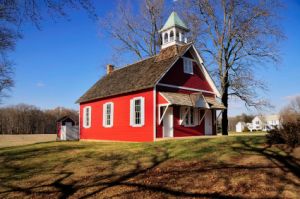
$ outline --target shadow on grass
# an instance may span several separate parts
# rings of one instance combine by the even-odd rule
[[[233,164],[222,164],[214,161],[202,163],[197,161],[192,163],[182,161],[182,165],[176,165],[176,161],[170,156],[170,149],[168,146],[150,147],[143,150],[154,150],[152,153],[135,157],[131,152],[119,153],[109,153],[100,155],[91,151],[84,154],[84,156],[72,158],[66,158],[57,165],[50,167],[40,164],[41,168],[23,168],[17,165],[11,164],[11,160],[20,160],[36,156],[42,156],[51,153],[62,153],[78,149],[82,149],[83,146],[61,145],[63,146],[35,151],[35,149],[25,151],[18,154],[13,154],[17,157],[11,157],[12,154],[6,153],[3,161],[5,169],[10,169],[14,174],[18,174],[26,173],[27,177],[45,172],[51,175],[51,180],[23,186],[10,183],[11,177],[1,178],[0,186],[6,188],[0,192],[0,197],[6,197],[18,193],[28,196],[39,195],[54,198],[67,198],[71,196],[78,198],[86,198],[102,196],[113,197],[127,196],[132,197],[141,192],[160,194],[179,197],[206,198],[243,198],[243,192],[250,188],[250,182],[242,182],[239,187],[235,187],[231,180],[232,174],[241,175],[245,174],[249,175],[256,174],[255,172],[263,172],[269,177],[274,175],[270,169],[279,168],[286,172],[290,172],[299,178],[299,162],[290,155],[285,156],[271,150],[267,147],[263,148],[258,146],[259,142],[253,140],[252,138],[248,140],[243,138],[239,141],[240,147],[233,147],[231,148],[241,155],[255,152],[262,155],[271,161],[273,165],[262,165],[258,164],[246,166]],[[92,158],[97,165],[94,165],[95,171],[83,176],[77,177],[76,172],[65,169],[64,165],[76,164],[83,160],[87,161]],[[189,186],[193,186],[194,178],[200,178],[197,180],[204,184],[202,191],[195,189],[190,191]],[[211,188],[216,184],[222,184],[228,192]],[[282,181],[298,186],[300,185],[286,178],[279,176]],[[279,196],[284,188],[283,186],[277,186],[278,192],[276,196],[268,198],[275,198]],[[217,173],[215,178],[201,178],[209,173]],[[184,179],[188,176],[191,182],[186,181],[184,185],[176,182]],[[127,190],[115,191],[109,191],[125,186]],[[104,162],[108,162],[109,166],[97,168]],[[125,167],[130,164],[129,169],[120,171],[120,167]],[[176,181],[175,187],[168,184],[172,180]],[[60,166],[59,172],[54,172],[56,166]],[[203,152],[210,151],[206,147]],[[147,165],[143,159],[147,157]],[[102,172],[103,169],[108,172]]]
[[[107,169],[111,171],[109,174],[105,174],[92,175],[77,179],[73,178],[75,174],[74,172],[62,171],[57,173],[51,172],[53,180],[49,183],[44,182],[37,184],[24,187],[25,186],[16,186],[15,183],[9,183],[12,178],[2,178],[0,183],[1,187],[5,188],[5,191],[0,191],[0,196],[4,197],[19,193],[27,195],[44,195],[48,197],[61,198],[67,198],[74,195],[77,198],[88,198],[93,197],[99,194],[103,194],[108,189],[119,186],[124,186],[136,189],[140,191],[149,191],[153,193],[161,193],[174,196],[189,197],[227,198],[238,198],[240,197],[227,196],[217,192],[213,193],[199,193],[189,192],[182,190],[178,190],[162,186],[149,184],[141,182],[132,181],[132,179],[145,175],[150,171],[158,167],[163,163],[169,160],[170,156],[167,149],[161,148],[155,148],[155,153],[149,157],[149,165],[145,166],[141,160],[137,160],[133,168],[128,171],[120,172],[115,168],[122,166],[123,162],[128,160],[129,156],[124,156],[117,154],[113,154],[96,158],[100,161],[108,161],[112,162],[112,167]],[[38,170],[33,172],[29,170],[25,171],[26,168],[16,168],[9,164],[10,157],[7,157],[8,164],[5,164],[5,167],[13,170],[13,173],[23,172],[27,173],[28,177],[46,171]],[[129,191],[131,190],[120,193],[113,194],[109,197],[117,197],[126,194],[133,194],[137,191]],[[60,148],[60,151],[66,150],[75,149],[70,147]],[[65,160],[62,164],[72,164],[72,161]],[[37,152],[38,155],[42,155],[44,152]],[[188,171],[186,170],[180,172],[183,173]],[[70,183],[66,183],[69,179]]]
[[[284,150],[285,154],[282,154],[282,151],[272,149],[272,145],[267,145],[263,147],[259,147],[254,144],[251,144],[249,139],[240,139],[239,141],[242,145],[242,147],[233,147],[234,150],[238,151],[242,154],[246,152],[255,152],[261,155],[269,160],[275,165],[283,171],[286,172],[290,172],[297,177],[300,178],[300,159],[295,158],[291,155],[292,151],[292,149],[291,148],[287,149]]]

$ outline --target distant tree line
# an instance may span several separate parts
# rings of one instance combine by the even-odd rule
[[[0,108],[0,134],[45,134],[56,133],[56,121],[60,118],[64,116],[69,115],[77,120],[78,116],[78,112],[74,110],[60,107],[54,109],[44,110],[32,105],[22,104],[10,106]]]

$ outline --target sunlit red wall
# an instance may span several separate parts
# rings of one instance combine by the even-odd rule
[[[146,90],[127,94],[105,99],[97,100],[91,102],[85,103],[80,104],[80,139],[110,140],[125,141],[136,141],[141,142],[154,140],[153,105],[154,94],[153,89]],[[145,97],[145,123],[143,127],[130,127],[130,99],[135,97]],[[107,128],[103,127],[103,112],[103,104],[107,102],[114,102],[114,118],[113,127]],[[86,106],[91,106],[91,128],[83,128],[83,108]]]

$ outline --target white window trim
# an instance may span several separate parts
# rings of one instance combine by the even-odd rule
[[[103,106],[103,127],[108,128],[113,127],[114,119],[114,103],[112,102],[106,102],[108,103],[104,103]],[[110,125],[107,125],[107,105],[111,105],[111,112]]]
[[[86,128],[90,128],[91,126],[91,121],[92,117],[90,116],[92,116],[91,111],[92,113],[92,109],[91,106],[85,106],[83,109],[83,127]],[[89,109],[89,125],[86,125],[86,110]]]
[[[194,127],[199,125],[198,123],[199,111],[198,109],[191,107],[180,107],[180,120],[179,124],[185,127]],[[187,124],[186,125],[185,118],[189,116],[190,113],[189,113],[191,109],[195,109],[194,110],[193,114],[194,124]],[[188,108],[188,111],[182,115],[183,113],[182,109],[184,108]]]
[[[135,127],[140,127],[144,126],[145,122],[145,98],[143,97],[135,97],[130,100],[130,126]],[[135,124],[135,117],[134,106],[134,102],[137,100],[141,100],[141,124]]]
[[[193,64],[195,61],[196,60],[186,57],[182,57],[183,59],[183,69],[184,73],[193,75],[194,74],[193,71]],[[191,67],[191,71],[186,71],[185,68],[185,59],[187,61],[191,61],[191,65],[192,63]]]

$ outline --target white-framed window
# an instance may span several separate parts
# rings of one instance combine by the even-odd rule
[[[170,33],[170,42],[174,41],[174,32],[172,30]]]
[[[168,43],[168,33],[165,33],[164,36],[164,43]]]
[[[113,126],[114,112],[114,104],[112,102],[108,102],[104,104],[103,105],[103,126],[106,127],[111,127]]]
[[[183,61],[184,73],[191,74],[193,74],[193,60],[189,58],[185,58],[184,56]]]
[[[140,127],[144,125],[145,117],[145,102],[144,97],[137,97],[130,100],[130,126],[136,127]]]
[[[91,106],[86,106],[85,108],[84,106],[83,113],[83,127],[86,128],[90,128],[91,126]]]
[[[198,109],[197,108],[189,107],[180,107],[180,124],[186,126],[194,126],[198,125],[198,118],[200,113]]]

